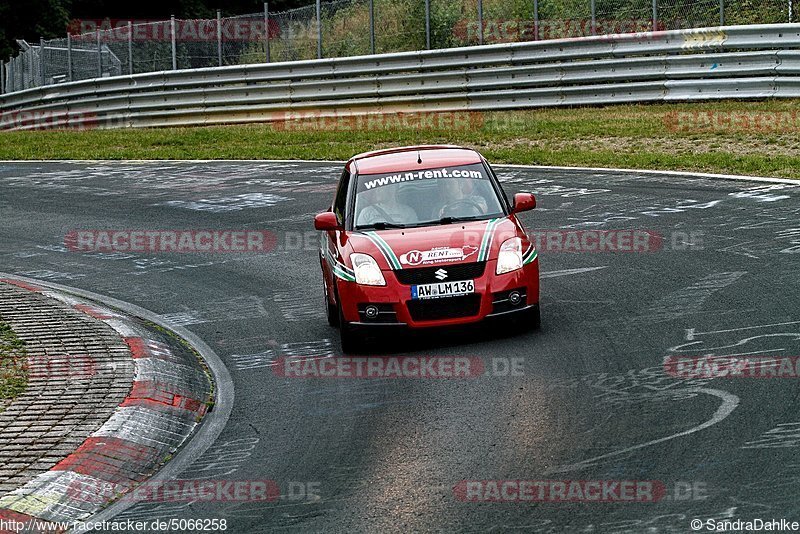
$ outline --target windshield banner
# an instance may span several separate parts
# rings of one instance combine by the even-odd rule
[[[383,174],[365,175],[359,176],[359,181],[357,191],[361,192],[376,189],[385,186],[404,182],[443,178],[456,178],[479,179],[488,180],[488,177],[482,164],[478,163],[473,165],[447,167],[414,171],[408,171]]]

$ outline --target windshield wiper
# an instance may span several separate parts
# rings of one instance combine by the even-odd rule
[[[367,229],[373,228],[371,229],[381,230],[393,228],[406,228],[406,225],[399,224],[381,221],[381,222],[372,223],[367,225],[360,225],[356,228],[360,230]]]
[[[478,216],[452,217],[452,216],[443,217],[437,220],[425,222],[420,224],[424,225],[428,225],[436,223],[441,225],[467,221],[472,221],[485,219],[488,217],[484,215],[480,215]]]

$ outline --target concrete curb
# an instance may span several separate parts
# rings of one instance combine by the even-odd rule
[[[133,370],[132,380],[127,383],[128,392],[107,420],[72,452],[50,469],[38,475],[24,485],[0,498],[0,518],[39,526],[38,530],[52,528],[54,532],[67,529],[67,523],[83,520],[96,514],[112,501],[129,492],[154,474],[165,460],[192,436],[200,420],[204,416],[211,390],[208,378],[192,355],[182,354],[159,338],[159,334],[132,317],[62,291],[15,277],[4,277],[1,281],[58,301],[109,326],[116,332],[127,351]]]

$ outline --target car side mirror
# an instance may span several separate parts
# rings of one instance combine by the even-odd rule
[[[316,215],[314,219],[314,226],[316,230],[325,231],[341,229],[335,213],[328,211]]]
[[[534,195],[530,193],[518,193],[514,195],[514,203],[512,211],[513,213],[517,213],[531,210],[536,207],[536,200]]]

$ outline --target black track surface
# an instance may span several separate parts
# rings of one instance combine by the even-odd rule
[[[664,373],[662,362],[669,355],[800,355],[800,191],[794,186],[604,172],[496,168],[509,195],[525,189],[536,193],[540,207],[522,217],[529,229],[647,229],[664,235],[664,249],[649,253],[564,253],[540,250],[542,332],[505,335],[495,330],[442,332],[421,339],[386,341],[397,354],[476,356],[485,360],[524,357],[522,376],[489,376],[466,380],[314,380],[276,377],[272,365],[281,356],[339,355],[338,332],[326,324],[312,217],[328,206],[341,165],[326,163],[118,163],[0,163],[0,270],[91,290],[146,307],[195,332],[219,353],[235,379],[235,407],[221,439],[183,475],[187,478],[275,480],[285,495],[275,502],[140,503],[119,518],[226,518],[231,532],[318,531],[365,532],[396,531],[691,532],[690,519],[800,519],[800,390],[797,379],[679,379]],[[264,229],[277,233],[279,248],[268,254],[110,254],[69,252],[64,246],[64,235],[79,229],[191,229]],[[663,482],[673,496],[656,503],[477,503],[458,501],[452,489],[459,481],[472,479],[655,480]],[[312,483],[314,498],[292,498],[294,483]],[[685,485],[696,489],[686,498]]]

